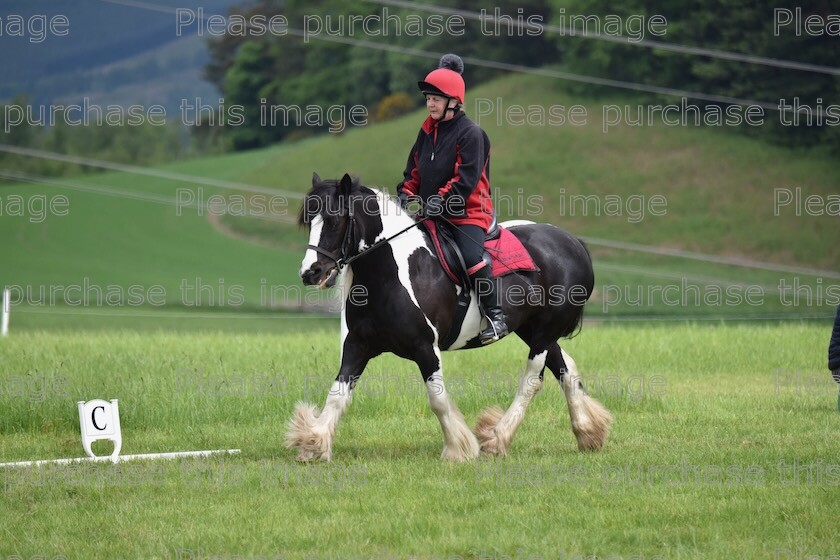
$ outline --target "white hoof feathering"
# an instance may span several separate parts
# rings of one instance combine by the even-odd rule
[[[572,423],[572,429],[578,443],[579,451],[594,451],[602,448],[609,434],[613,418],[609,412],[601,403],[587,395],[583,395],[580,400],[579,413]]]
[[[497,455],[506,455],[508,447],[510,442],[500,438],[497,427],[506,412],[499,406],[493,406],[486,409],[479,414],[475,430],[476,435],[482,452]]]
[[[602,448],[609,434],[613,418],[607,409],[599,402],[588,395],[584,389],[576,363],[566,352],[562,350],[563,359],[567,365],[567,372],[563,377],[562,384],[569,410],[573,432],[577,440],[579,450],[584,451],[598,450]]]
[[[298,461],[311,461],[324,460],[329,461],[331,457],[331,447],[332,435],[329,430],[317,425],[320,414],[316,406],[305,403],[299,403],[296,407],[288,426],[285,444],[287,448],[298,448]]]
[[[510,447],[516,433],[524,419],[531,402],[541,389],[543,385],[541,375],[548,352],[544,351],[534,355],[527,361],[525,370],[520,379],[516,395],[507,412],[496,406],[486,409],[480,414],[476,427],[476,433],[483,452],[499,455],[506,455]]]
[[[444,446],[441,457],[442,459],[451,461],[460,462],[470,461],[480,456],[480,449],[479,444],[475,436],[469,429],[459,409],[450,401],[451,406],[447,420],[448,425],[444,432]]]
[[[443,432],[444,444],[441,459],[462,462],[477,458],[480,454],[479,444],[475,436],[470,430],[457,406],[450,398],[446,390],[440,371],[436,371],[426,382],[426,388],[430,406],[440,423]]]

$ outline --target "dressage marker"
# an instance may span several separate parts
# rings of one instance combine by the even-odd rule
[[[49,464],[70,464],[86,462],[108,462],[117,463],[134,460],[153,459],[168,459],[186,457],[204,457],[221,454],[240,454],[240,449],[177,452],[125,455],[119,455],[122,445],[122,438],[119,414],[118,400],[114,399],[110,401],[97,399],[86,402],[79,400],[78,405],[82,444],[87,456],[82,458],[56,459],[4,463],[0,463],[0,467],[18,467],[39,466]],[[99,440],[111,440],[114,444],[114,449],[110,456],[96,456],[91,447],[92,443]]]

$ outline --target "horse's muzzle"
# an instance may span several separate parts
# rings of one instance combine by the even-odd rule
[[[333,266],[326,268],[316,262],[308,269],[301,274],[304,285],[316,285],[322,288],[330,288],[334,286],[338,275],[338,271],[337,267]]]

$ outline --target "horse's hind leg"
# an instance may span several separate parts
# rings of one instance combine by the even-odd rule
[[[546,364],[560,383],[564,391],[566,397],[571,420],[572,429],[578,442],[579,451],[599,450],[604,444],[608,436],[612,421],[612,416],[599,402],[588,395],[584,388],[575,361],[555,343],[548,350]]]
[[[480,415],[476,427],[476,434],[481,446],[481,450],[488,453],[506,455],[517,430],[524,419],[528,407],[531,401],[541,389],[543,385],[543,374],[547,353],[546,349],[532,346],[529,355],[524,373],[520,379],[516,395],[510,407],[505,411],[496,406],[484,410]]]
[[[430,406],[440,422],[444,437],[443,459],[457,461],[467,461],[478,457],[480,452],[478,442],[466,423],[461,412],[448,394],[443,380],[440,353],[436,348],[429,346],[420,351],[415,360],[419,367],[425,383]]]
[[[369,356],[363,352],[361,348],[351,343],[345,342],[340,370],[328,393],[323,410],[319,411],[316,406],[302,402],[297,405],[288,426],[285,446],[298,449],[298,461],[331,460],[332,441],[338,422],[349,406],[352,399],[352,390],[369,360]]]

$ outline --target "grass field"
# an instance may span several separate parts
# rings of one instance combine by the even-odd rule
[[[761,558],[828,557],[837,552],[840,451],[836,388],[824,368],[828,324],[779,325],[590,326],[563,347],[576,359],[590,391],[616,416],[611,436],[601,453],[578,453],[561,391],[552,379],[534,402],[507,459],[484,457],[471,464],[446,464],[439,459],[443,439],[414,365],[389,355],[373,360],[360,382],[353,405],[339,427],[331,464],[297,465],[292,452],[281,447],[285,425],[297,400],[321,404],[338,366],[338,328],[290,334],[87,332],[79,334],[31,331],[1,341],[0,358],[5,375],[0,386],[0,459],[7,461],[81,456],[75,401],[98,397],[120,399],[125,454],[184,450],[242,448],[240,457],[0,471],[4,483],[0,508],[0,557],[92,558],[340,558],[405,557],[430,558]],[[509,405],[526,356],[525,346],[514,337],[484,350],[444,354],[447,387],[472,425],[479,411],[492,404]]]

